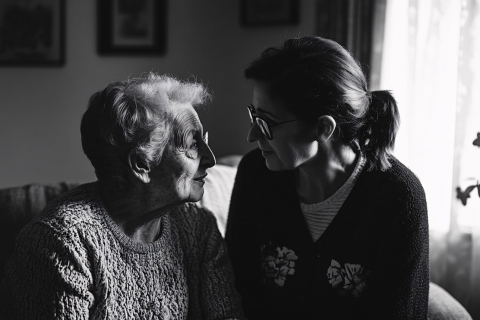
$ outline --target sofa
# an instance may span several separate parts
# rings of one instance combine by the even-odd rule
[[[60,194],[77,186],[81,182],[57,182],[59,183],[42,184],[34,183],[18,187],[0,189],[0,282],[3,278],[5,265],[13,253],[15,237],[26,224],[45,207],[47,203]],[[208,209],[215,215],[220,233],[224,236],[228,214],[230,198],[236,173],[236,168],[241,158],[238,154],[217,159],[217,165],[209,170],[205,185],[204,198],[197,204]],[[447,292],[432,281],[430,285],[428,319],[435,320],[456,319],[454,320],[472,319],[464,307]]]

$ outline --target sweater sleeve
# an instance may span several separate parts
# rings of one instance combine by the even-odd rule
[[[370,310],[368,313],[377,315],[379,319],[427,319],[429,286],[429,238],[427,208],[423,189],[419,182],[411,188],[402,202],[402,208],[392,226],[381,241],[382,245],[377,260],[376,268],[378,275],[376,282],[371,284],[374,295],[369,306]]]
[[[79,242],[63,234],[57,234],[49,227],[40,223],[34,223],[27,226],[21,233],[17,239],[15,253],[6,270],[6,276],[1,288],[0,297],[3,311],[7,317],[13,319],[89,319],[89,309],[92,305],[94,300],[93,295],[88,290],[92,281],[92,277],[86,265],[87,257],[84,248],[79,247]]]
[[[215,219],[211,214],[207,216],[207,222],[202,236],[206,238],[206,243],[204,251],[201,272],[202,276],[200,280],[201,294],[201,302],[205,317],[205,319],[245,319],[240,304],[240,298],[234,286],[234,277],[227,251],[225,243],[217,227]]]

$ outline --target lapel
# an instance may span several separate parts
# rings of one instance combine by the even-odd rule
[[[293,171],[284,171],[282,172],[272,172],[271,178],[273,183],[269,184],[273,187],[268,191],[270,199],[277,199],[270,208],[265,208],[265,211],[270,213],[267,215],[269,228],[269,233],[275,237],[283,239],[284,242],[306,245],[308,244],[313,245],[308,228],[302,214],[295,188],[294,177]]]
[[[314,243],[316,253],[324,252],[326,248],[334,248],[336,243],[342,242],[352,230],[356,227],[358,220],[361,220],[363,215],[374,202],[373,198],[375,193],[370,186],[375,178],[371,172],[364,170],[360,175],[349,195],[332,221],[321,237]]]
[[[264,200],[262,211],[266,213],[262,225],[267,226],[262,242],[275,248],[285,248],[294,252],[297,257],[294,268],[294,274],[286,276],[284,286],[271,289],[278,294],[301,294],[309,284],[313,270],[313,257],[314,245],[302,213],[295,188],[294,177],[293,171],[285,171],[281,172],[269,172],[267,179],[268,179],[270,188],[261,192],[266,199],[274,199],[277,201],[270,202],[268,206]]]

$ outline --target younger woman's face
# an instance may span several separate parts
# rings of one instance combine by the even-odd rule
[[[250,142],[257,142],[258,146],[261,150],[267,166],[270,170],[275,171],[292,170],[306,163],[310,160],[317,154],[318,148],[315,138],[315,131],[312,125],[307,125],[303,120],[285,123],[270,128],[273,136],[272,140],[267,140],[256,123],[254,122],[248,133],[247,140]],[[269,91],[269,84],[265,82],[258,82],[254,82],[253,99],[252,105],[255,109],[255,115],[267,121],[282,122],[292,120],[299,117],[285,108],[285,104],[271,95]]]

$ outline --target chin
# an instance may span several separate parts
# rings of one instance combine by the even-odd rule
[[[284,164],[277,158],[273,159],[267,159],[265,160],[267,168],[272,171],[281,171],[288,170],[290,169],[286,168]]]
[[[276,154],[271,154],[266,157],[265,158],[265,162],[268,169],[272,171],[285,171],[292,170],[296,169],[299,165],[295,159],[291,159],[289,158],[285,159],[286,161],[281,160]]]
[[[200,201],[203,197],[204,193],[204,189],[202,186],[200,189],[196,189],[191,191],[188,202],[196,202]]]

